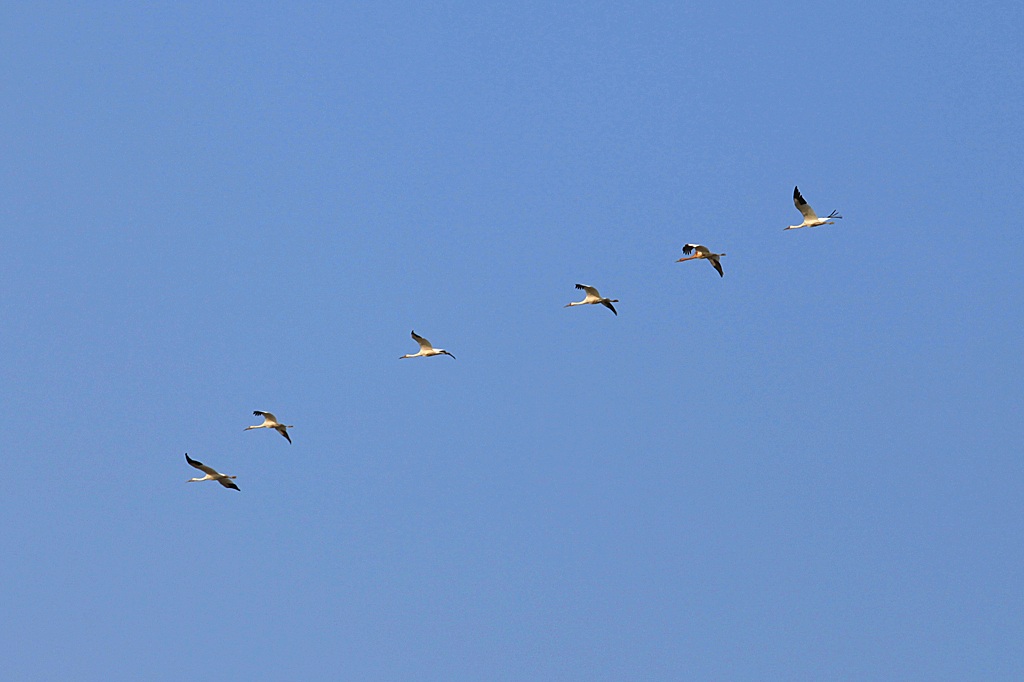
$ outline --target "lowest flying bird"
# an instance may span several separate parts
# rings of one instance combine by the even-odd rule
[[[612,303],[619,302],[619,300],[602,297],[596,288],[591,286],[577,283],[575,289],[586,291],[586,296],[582,301],[576,302],[571,302],[564,307],[568,307],[589,304],[599,304],[603,305],[612,311],[617,317],[617,312]]]
[[[843,219],[836,210],[824,218],[819,218],[814,210],[806,201],[801,194],[797,186],[795,186],[793,196],[794,204],[803,216],[803,224],[787,226],[784,230],[793,229],[797,229],[805,227],[815,227],[827,224],[834,224],[834,219]]]
[[[191,459],[186,452],[185,457],[188,464],[204,472],[205,476],[202,478],[191,478],[186,482],[199,482],[213,480],[218,482],[224,487],[236,490],[240,490],[233,480],[237,478],[236,476],[223,474],[208,466],[196,460]]]
[[[433,347],[428,340],[416,334],[414,330],[410,333],[412,338],[420,345],[420,349],[417,353],[402,355],[399,359],[419,357],[427,357],[439,355],[447,355],[455,359],[455,356],[446,350]]]
[[[291,443],[291,439],[286,429],[293,428],[293,425],[284,425],[278,422],[277,418],[272,413],[261,411],[254,411],[253,416],[262,416],[264,420],[263,424],[247,426],[244,430],[248,430],[262,428],[273,428]]]
[[[695,259],[706,259],[715,269],[721,276],[725,276],[719,259],[727,254],[723,253],[712,253],[706,246],[695,244],[686,244],[682,249],[683,255],[689,257],[680,258],[675,262],[682,262]],[[694,252],[694,255],[689,255]]]

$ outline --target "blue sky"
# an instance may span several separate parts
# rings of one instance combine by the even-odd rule
[[[1024,675],[1021,366],[1022,74],[1020,3],[866,3],[642,3],[6,4],[0,24],[3,245],[0,249],[0,403],[6,422],[0,496],[0,659],[11,679],[712,680],[1019,680]],[[793,185],[823,214],[837,208],[846,217],[834,226],[794,231]],[[238,493],[211,484],[189,485],[183,452],[237,477]],[[599,306],[564,309],[581,281],[620,301],[618,318]],[[722,279],[704,262],[673,263],[686,241],[726,252]],[[243,432],[258,408],[294,425],[292,446],[271,431]],[[415,350],[411,328],[458,356],[397,361]]]

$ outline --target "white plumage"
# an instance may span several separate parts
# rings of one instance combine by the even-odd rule
[[[801,194],[797,186],[795,187],[793,198],[795,206],[800,212],[804,219],[802,224],[789,226],[783,229],[797,229],[805,227],[815,227],[826,224],[834,224],[834,219],[840,219],[843,217],[835,211],[825,218],[819,218],[811,206],[806,201]]]
[[[205,476],[201,478],[191,478],[187,482],[217,481],[223,486],[230,489],[240,490],[233,480],[237,476],[223,474],[197,460],[191,459],[186,452],[185,457],[188,464],[199,470],[204,472]]]
[[[253,412],[253,416],[262,416],[264,420],[263,424],[248,426],[243,430],[248,430],[262,428],[273,428],[291,443],[291,439],[286,429],[293,428],[293,425],[284,425],[278,422],[277,418],[271,413],[257,410]]]
[[[618,299],[611,299],[602,297],[596,288],[591,286],[577,283],[575,286],[576,289],[586,291],[586,296],[582,301],[576,302],[571,302],[563,307],[568,307],[589,304],[599,304],[603,305],[612,311],[617,317],[617,312],[612,303],[619,302]]]
[[[454,355],[444,349],[434,348],[428,340],[423,337],[416,334],[413,329],[411,336],[419,345],[420,349],[417,353],[402,355],[399,359],[418,357],[427,357],[439,355],[447,355],[455,359]]]

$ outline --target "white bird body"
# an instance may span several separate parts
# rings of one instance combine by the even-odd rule
[[[612,311],[617,317],[617,312],[612,303],[619,302],[619,300],[602,297],[596,288],[591,286],[577,283],[575,286],[577,290],[582,290],[586,292],[585,298],[581,301],[568,303],[565,307],[590,304],[599,304],[603,305]]]
[[[420,345],[420,349],[417,353],[402,355],[399,359],[419,357],[429,357],[439,355],[447,355],[455,359],[454,355],[444,349],[434,348],[428,340],[416,334],[413,329],[410,336]]]
[[[264,428],[270,428],[274,429],[284,437],[291,443],[292,441],[286,430],[295,426],[291,425],[284,425],[278,422],[277,418],[271,413],[257,410],[253,412],[253,416],[262,416],[264,420],[263,424],[247,426],[244,430]]]
[[[187,482],[217,481],[223,486],[230,489],[240,490],[233,480],[237,478],[236,476],[223,474],[197,460],[191,459],[186,452],[185,457],[188,464],[204,472],[204,477],[200,478],[190,478]]]
[[[824,218],[820,218],[813,209],[802,196],[798,188],[799,187],[795,187],[793,197],[795,206],[800,212],[804,219],[802,224],[789,226],[783,229],[797,229],[805,227],[815,227],[827,224],[834,224],[834,219],[843,219],[835,210],[828,216]]]
[[[719,258],[725,256],[725,253],[713,253],[705,246],[697,244],[686,244],[682,249],[684,256],[689,256],[677,260],[676,262],[682,262],[695,259],[707,259],[709,262],[721,276],[724,276],[722,267]],[[695,255],[690,256],[691,252]]]

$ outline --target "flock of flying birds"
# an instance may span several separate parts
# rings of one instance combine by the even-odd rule
[[[794,204],[803,216],[802,224],[787,226],[785,230],[833,224],[835,219],[842,219],[841,215],[834,211],[824,218],[820,218],[795,186],[793,196]],[[719,259],[727,254],[713,252],[704,245],[687,243],[682,247],[683,257],[675,262],[682,262],[697,259],[706,259],[721,276],[725,275]],[[236,476],[223,474],[197,460],[191,459],[186,452],[185,457],[188,464],[205,473],[203,478],[191,478],[187,482],[217,481],[226,488],[240,490],[234,482]],[[586,295],[582,301],[570,302],[565,307],[592,304],[600,304],[608,308],[617,316],[617,311],[612,304],[620,301],[601,296],[595,287],[576,283],[576,289],[584,291]],[[411,336],[419,345],[418,353],[402,355],[399,359],[445,355],[455,358],[453,354],[444,349],[434,347],[428,340],[412,331]],[[275,430],[291,443],[291,438],[286,430],[294,426],[281,424],[272,413],[258,410],[252,413],[265,419],[262,424],[248,426],[244,430],[270,428]]]

